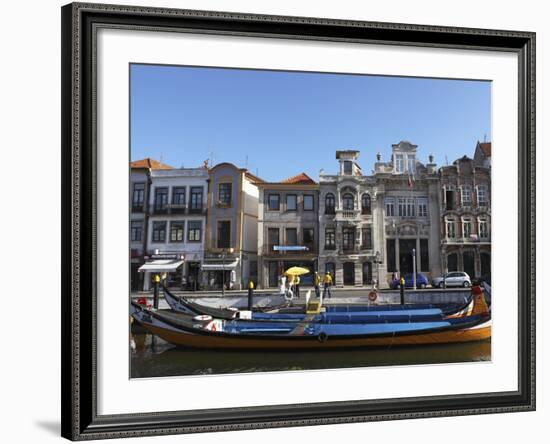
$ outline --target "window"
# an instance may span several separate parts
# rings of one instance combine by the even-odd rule
[[[170,223],[170,242],[183,242],[184,240],[184,221],[175,221]]]
[[[217,248],[229,248],[231,239],[230,234],[230,221],[218,221],[217,236]]]
[[[325,214],[334,214],[335,212],[335,197],[332,193],[328,193],[325,197]]]
[[[452,239],[456,238],[456,225],[454,220],[447,220],[446,223],[446,237]]]
[[[269,194],[268,197],[268,210],[271,211],[279,211],[280,209],[280,198],[279,194]]]
[[[312,228],[303,228],[303,245],[307,247],[310,252],[314,250],[314,229]]]
[[[267,238],[269,251],[273,251],[275,249],[272,247],[280,245],[279,230],[279,228],[268,228]]]
[[[187,238],[188,242],[200,242],[201,240],[202,222],[200,221],[188,221],[188,229]]]
[[[469,185],[465,185],[461,187],[461,202],[463,206],[470,206],[472,203],[472,197],[471,188]]]
[[[415,172],[415,168],[416,164],[415,156],[410,156],[410,154],[407,158],[407,171],[412,174],[413,173]]]
[[[344,194],[342,199],[343,205],[343,209],[346,210],[354,210],[354,198],[352,194],[348,193]]]
[[[355,245],[355,228],[353,227],[344,227],[342,232],[343,236],[343,249],[346,250],[353,250]]]
[[[415,199],[413,198],[407,198],[406,201],[406,216],[409,217],[414,217],[415,215]]]
[[[398,198],[398,213],[399,217],[405,217],[406,213],[406,199],[404,198]]]
[[[174,187],[172,191],[172,204],[184,206],[186,202],[186,188],[184,187]]]
[[[420,239],[420,270],[423,271],[428,272],[430,271],[429,256],[429,243],[428,239]]]
[[[385,201],[386,215],[387,217],[391,217],[395,216],[395,202],[394,198],[386,198]]]
[[[485,239],[489,237],[488,228],[488,223],[486,219],[480,219],[479,222],[479,237],[483,239]]]
[[[453,188],[449,187],[448,188],[444,188],[444,196],[446,204],[445,206],[446,210],[454,210],[455,206],[455,192]]]
[[[398,213],[399,217],[414,217],[415,215],[415,199],[413,198],[405,198],[401,197],[399,198],[398,199]]]
[[[297,196],[294,194],[289,194],[287,195],[286,196],[286,211],[296,211],[297,209]]]
[[[145,183],[134,183],[133,189],[132,200],[132,211],[143,211],[144,199],[145,187]]]
[[[168,188],[164,187],[160,187],[155,189],[154,210],[157,212],[162,212],[166,210],[168,201]]]
[[[232,184],[230,183],[221,183],[219,184],[218,195],[218,204],[222,206],[229,206],[231,205],[232,197]]]
[[[191,212],[196,212],[194,213],[200,212],[202,211],[203,203],[203,187],[191,187],[190,192],[190,208]]]
[[[362,214],[366,215],[370,215],[371,213],[371,198],[369,194],[366,193],[362,195],[361,204],[361,206]]]
[[[336,248],[335,235],[335,229],[332,227],[329,227],[325,228],[325,249],[334,249]]]
[[[463,237],[466,238],[470,238],[472,232],[471,229],[472,228],[470,219],[463,219]]]
[[[371,227],[364,227],[361,229],[362,235],[362,248],[365,249],[372,249],[372,231]]]
[[[286,228],[285,231],[286,241],[286,245],[291,246],[293,246],[298,245],[297,233],[297,229],[295,228]]]
[[[428,199],[426,198],[419,198],[417,199],[418,207],[418,217],[427,217],[428,215]]]
[[[142,221],[131,221],[131,241],[136,242],[138,242],[142,240]]]
[[[343,170],[345,175],[351,175],[353,171],[352,164],[352,162],[350,161],[344,161],[343,164]]]
[[[487,206],[487,186],[485,185],[479,185],[477,188],[477,205],[480,206]]]
[[[166,238],[166,222],[153,222],[152,242],[156,242],[157,243],[161,242],[165,242]]]
[[[399,173],[405,172],[404,171],[404,155],[402,154],[395,154],[395,171]]]
[[[314,209],[314,200],[313,195],[304,195],[303,198],[303,207],[304,211],[313,211]]]

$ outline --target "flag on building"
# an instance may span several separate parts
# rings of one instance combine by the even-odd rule
[[[409,173],[408,178],[408,187],[412,189],[414,185],[415,180],[414,175],[413,175]]]

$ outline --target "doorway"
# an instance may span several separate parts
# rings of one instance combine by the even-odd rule
[[[400,271],[401,275],[413,272],[413,251],[416,247],[416,239],[399,239],[399,257]]]
[[[463,257],[463,271],[467,273],[470,277],[472,279],[476,278],[475,267],[474,252],[464,252]]]
[[[370,262],[364,262],[363,265],[363,285],[368,285],[372,284],[372,263]]]
[[[343,277],[344,285],[354,285],[355,283],[355,264],[352,262],[345,262],[343,265]]]

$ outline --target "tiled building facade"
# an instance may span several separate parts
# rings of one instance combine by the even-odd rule
[[[391,159],[383,162],[379,153],[371,174],[365,175],[359,164],[359,151],[351,150],[336,151],[337,174],[319,173],[319,183],[304,173],[277,183],[268,183],[245,170],[227,162],[211,167],[177,170],[150,159],[132,163],[130,190],[130,220],[131,280],[133,290],[148,286],[137,270],[147,256],[155,251],[177,251],[185,255],[185,263],[177,275],[170,277],[174,285],[191,290],[190,282],[200,289],[245,289],[251,279],[260,288],[274,288],[285,269],[297,265],[322,273],[331,272],[336,286],[379,286],[385,289],[395,275],[413,272],[413,265],[429,279],[450,271],[466,271],[472,278],[491,277],[491,142],[477,143],[473,159],[465,156],[448,165],[437,168],[432,155],[424,165],[417,156],[417,146],[405,140],[393,145]],[[311,274],[302,279],[306,285],[313,279]]]
[[[491,271],[491,171],[487,163],[478,163],[472,159],[465,156],[452,163],[454,164],[440,168],[440,187],[441,204],[440,208],[441,226],[440,238],[441,242],[441,252],[444,271],[466,271],[472,278],[481,277],[490,277]]]
[[[258,260],[259,276],[258,283],[262,288],[274,287],[278,286],[279,278],[285,270],[293,266],[301,266],[313,270],[317,269],[318,241],[319,237],[318,222],[318,195],[319,185],[307,175],[303,173],[297,176],[275,183],[259,183],[258,226]],[[310,283],[312,276],[303,278],[304,283]]]

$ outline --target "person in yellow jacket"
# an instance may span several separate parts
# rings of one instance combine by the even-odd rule
[[[329,298],[331,298],[331,292],[330,287],[332,286],[333,282],[332,276],[331,276],[330,272],[327,271],[323,279],[324,288],[323,295],[324,298],[328,295]]]
[[[318,272],[316,270],[314,277],[314,286],[316,297],[319,298],[320,296],[320,288],[321,278]]]

